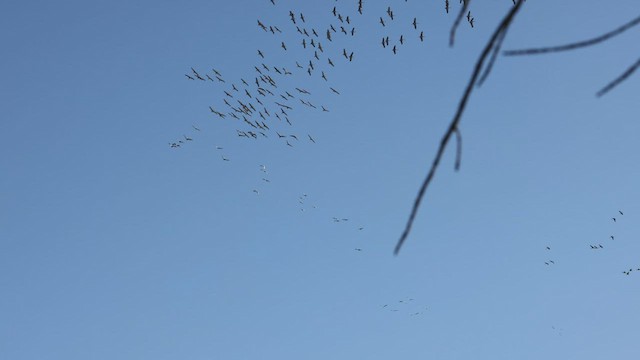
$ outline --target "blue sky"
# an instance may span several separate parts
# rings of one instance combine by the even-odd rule
[[[364,15],[356,14],[357,1],[265,1],[207,2],[27,1],[6,3],[0,17],[0,36],[5,50],[0,60],[2,122],[0,197],[0,357],[8,359],[388,359],[392,358],[479,359],[601,358],[637,359],[638,312],[640,183],[637,108],[640,83],[636,74],[600,100],[594,93],[637,60],[637,28],[595,48],[535,57],[500,57],[489,80],[473,94],[461,123],[463,150],[461,171],[453,172],[455,150],[452,141],[420,210],[411,235],[399,256],[391,255],[416,194],[481,49],[512,1],[472,2],[473,28],[463,20],[453,48],[448,48],[448,33],[459,5],[454,0],[447,15],[442,1],[364,1]],[[599,35],[635,17],[637,3],[527,1],[505,40],[504,49],[561,44]],[[312,92],[305,99],[330,111],[324,112],[291,99],[290,124],[269,117],[268,138],[238,138],[235,129],[252,130],[238,120],[217,118],[207,107],[224,110],[224,91],[246,79],[251,86],[262,63],[296,72],[277,83],[297,97],[295,86]],[[330,12],[333,6],[353,20],[356,36],[336,34],[333,42],[323,41],[326,55],[335,59],[335,68],[319,60],[311,76],[304,72],[313,52],[304,48],[287,12],[304,13],[307,27],[318,29],[321,40],[329,24],[340,24]],[[192,67],[203,75],[219,71],[226,83],[186,79]],[[283,34],[264,33],[255,20],[281,28]],[[387,35],[400,51],[395,55],[379,43]],[[341,57],[342,48],[355,52],[353,62]],[[387,5],[393,8],[395,20],[386,19]],[[168,145],[179,140],[185,143],[177,149]],[[287,135],[291,148],[275,132]]]

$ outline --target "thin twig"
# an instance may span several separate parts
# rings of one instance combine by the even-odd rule
[[[609,39],[620,34],[636,25],[640,24],[640,15],[634,19],[616,29],[594,38],[587,40],[569,44],[558,46],[540,48],[536,48],[516,50],[508,50],[503,52],[503,55],[507,56],[530,55],[540,54],[552,52],[556,52],[572,50],[574,49],[591,46]]]
[[[461,134],[458,128],[457,127],[454,131],[454,132],[456,136],[456,145],[457,143],[456,152],[456,159],[454,167],[455,171],[459,171],[461,162],[462,150],[462,139]]]
[[[464,14],[466,11],[471,0],[463,0],[463,6],[458,14],[450,31],[450,36],[449,47],[453,47],[454,44],[455,34],[458,26],[464,16]]]
[[[491,71],[499,53],[504,39],[506,35],[506,30],[508,29],[503,29],[497,39],[495,44],[494,44],[492,53],[488,63],[483,73],[480,77],[477,83],[477,87],[481,86],[487,78]]]
[[[605,86],[601,90],[597,92],[596,96],[601,97],[614,88],[629,77],[640,65],[640,59],[639,59],[618,77]]]
[[[474,70],[456,111],[447,131],[441,140],[439,148],[428,173],[419,190],[407,223],[403,232],[394,249],[394,254],[397,255],[409,234],[420,204],[427,188],[434,176],[447,144],[451,137],[458,128],[458,124],[466,106],[469,97],[473,89],[477,79],[483,67],[484,62],[492,49],[499,35],[508,28],[512,20],[522,4],[524,0],[518,0],[516,5],[509,11],[491,37],[477,61]]]

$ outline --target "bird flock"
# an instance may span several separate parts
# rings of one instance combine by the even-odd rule
[[[187,81],[209,83],[220,89],[219,103],[208,105],[208,110],[214,119],[235,122],[235,136],[248,140],[273,139],[285,146],[293,148],[303,143],[316,144],[316,139],[312,134],[295,131],[296,117],[293,112],[306,111],[329,113],[331,106],[317,102],[316,97],[338,96],[342,93],[332,81],[334,71],[339,67],[352,65],[358,58],[355,40],[363,23],[377,24],[381,31],[381,48],[397,55],[409,42],[420,43],[425,42],[425,34],[418,17],[397,15],[410,12],[400,4],[388,5],[384,13],[369,12],[364,0],[356,0],[328,6],[325,14],[315,14],[326,21],[317,21],[313,16],[289,9],[283,9],[274,1],[268,0],[280,16],[275,15],[269,18],[281,20],[273,23],[260,18],[256,19],[256,29],[266,39],[261,39],[264,46],[255,50],[256,61],[245,76],[233,80],[214,68],[199,70],[192,67],[184,76]],[[184,135],[179,139],[169,142],[170,148],[179,149],[195,137]],[[469,10],[466,18],[473,28],[473,19]],[[309,86],[316,82],[323,84],[312,91]],[[445,12],[449,12],[450,4],[445,0]],[[396,36],[392,30],[408,31]]]
[[[360,38],[360,27],[366,23],[380,34],[382,40],[380,48],[397,56],[403,47],[411,43],[415,44],[425,43],[425,34],[418,17],[411,15],[409,10],[404,8],[401,1],[386,6],[386,11],[368,11],[364,0],[358,0],[327,6],[326,12],[309,14],[291,9],[282,8],[276,0],[268,0],[275,14],[269,17],[270,21],[258,17],[255,22],[256,30],[261,38],[260,46],[255,49],[255,61],[243,77],[231,77],[216,68],[198,69],[192,65],[184,75],[185,81],[210,85],[219,94],[217,103],[207,105],[211,117],[216,121],[233,122],[236,137],[249,141],[273,140],[288,148],[316,144],[316,138],[313,134],[296,130],[296,124],[305,112],[330,113],[330,105],[315,100],[341,96],[340,86],[334,82],[334,73],[340,68],[351,66],[358,61],[357,42]],[[194,141],[203,130],[202,126],[191,123],[191,132],[169,142],[170,149],[179,149]],[[261,176],[259,182],[250,191],[259,197],[271,181],[265,165],[260,165]],[[304,213],[317,208],[315,204],[310,205],[308,194],[303,194],[297,198],[300,211]],[[331,222],[345,226],[355,226],[356,231],[364,231],[364,226],[350,223],[348,217],[331,217]],[[226,153],[223,146],[215,146],[222,162],[231,162],[232,158]],[[359,253],[365,250],[361,247],[357,247],[352,250]],[[445,9],[448,14],[449,0],[445,1]]]
[[[407,314],[412,317],[419,316],[423,314],[427,309],[428,311],[428,306],[419,303],[413,298],[406,298],[399,300],[395,301],[381,305],[379,306],[383,309],[393,313],[403,313]]]
[[[618,210],[617,214],[611,217],[610,219],[613,224],[618,224],[619,220],[621,220],[625,213],[621,210]],[[601,251],[605,249],[604,245],[601,244],[605,241],[601,242],[589,244],[589,248],[594,251]],[[633,266],[629,268],[622,271],[623,275],[630,275],[634,270]],[[556,264],[555,260],[550,259],[543,262],[547,266],[551,266]],[[615,234],[611,234],[608,239],[611,241],[617,240]],[[545,249],[547,252],[552,250],[550,246],[546,246]],[[640,272],[640,267],[634,269],[636,272]]]

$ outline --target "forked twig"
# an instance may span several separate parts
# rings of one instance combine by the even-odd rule
[[[518,0],[515,6],[509,11],[491,37],[477,61],[474,70],[461,99],[454,117],[451,122],[447,131],[441,140],[438,150],[430,169],[418,192],[411,212],[407,223],[403,232],[394,249],[394,254],[397,255],[409,234],[420,204],[427,188],[434,176],[445,149],[452,135],[458,131],[458,124],[466,106],[467,102],[485,62],[486,58],[494,47],[498,38],[500,37],[502,33],[507,31],[514,17],[520,8],[524,0]]]

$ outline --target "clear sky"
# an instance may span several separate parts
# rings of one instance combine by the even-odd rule
[[[511,5],[511,0],[474,1],[470,8],[475,27],[463,19],[453,48],[448,48],[448,33],[460,5],[454,0],[447,15],[443,1],[364,0],[363,15],[357,14],[357,1],[243,1],[7,1],[0,12],[0,135],[0,359],[244,359],[639,359],[640,311],[640,190],[640,123],[638,117],[640,78],[636,75],[599,100],[594,93],[637,60],[638,27],[593,49],[532,57],[500,57],[488,82],[473,94],[460,126],[463,138],[462,168],[454,173],[455,145],[452,141],[424,201],[412,233],[399,256],[392,254],[413,202],[482,47]],[[504,42],[505,49],[562,44],[600,35],[638,15],[638,0],[574,1],[526,1]],[[264,121],[269,130],[256,129],[230,116],[224,98],[238,109],[237,99],[256,108],[251,119]],[[258,95],[254,65],[273,78],[277,87],[260,82],[275,95]],[[301,29],[316,29],[319,37],[300,35],[288,16],[292,10]],[[291,107],[287,121],[274,100]],[[324,47],[315,60],[312,37]],[[263,32],[256,20],[283,32]],[[257,139],[238,136],[236,130],[255,132]],[[330,24],[337,28],[330,42],[325,37]],[[190,80],[192,66],[205,80]],[[383,48],[380,40],[388,35],[391,46]],[[335,5],[345,24],[331,13]],[[208,106],[227,115],[222,120]],[[214,67],[225,82],[215,79]],[[355,54],[349,62],[342,53]]]

